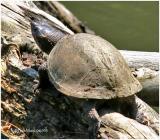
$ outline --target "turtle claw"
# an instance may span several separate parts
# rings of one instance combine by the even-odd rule
[[[98,120],[99,122],[100,119],[98,113],[95,108],[92,108],[89,112],[89,117],[94,120]]]

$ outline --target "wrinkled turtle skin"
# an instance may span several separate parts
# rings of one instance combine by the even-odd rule
[[[49,55],[48,64],[48,68],[50,80],[58,90],[66,95],[79,98],[100,99],[108,99],[120,97],[125,97],[130,96],[140,91],[142,88],[140,84],[137,79],[133,76],[129,68],[124,59],[116,48],[111,44],[107,41],[98,36],[82,33],[78,33],[80,34],[71,35],[63,37],[55,46],[52,50]]]

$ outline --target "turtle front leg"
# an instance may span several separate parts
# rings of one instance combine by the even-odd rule
[[[87,115],[88,120],[89,124],[88,133],[89,131],[89,138],[94,139],[98,138],[97,137],[97,133],[100,127],[101,121],[100,117],[96,109],[96,102],[94,101],[89,101],[85,102],[84,106],[84,110]]]
[[[134,119],[136,118],[137,111],[137,107],[135,99],[135,95],[131,95],[133,96],[126,97],[121,99],[119,99],[120,103],[120,113],[121,113],[127,117]]]

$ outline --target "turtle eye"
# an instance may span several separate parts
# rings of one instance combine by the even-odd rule
[[[37,28],[33,28],[33,31],[36,32],[39,30]]]
[[[40,33],[40,26],[38,26],[38,24],[34,22],[31,22],[31,30],[34,35],[38,36],[42,35]]]

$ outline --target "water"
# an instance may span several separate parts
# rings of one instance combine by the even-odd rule
[[[96,34],[101,36],[113,44],[119,49],[135,50],[142,51],[158,51],[159,47],[159,35],[158,37],[159,27],[158,29],[159,23],[158,19],[159,17],[158,13],[158,9],[159,7],[158,2],[154,1],[140,1],[120,2],[102,1],[98,2],[98,1],[91,2],[83,1],[68,1],[64,2],[60,1],[69,9],[82,21],[93,30],[97,33]]]

